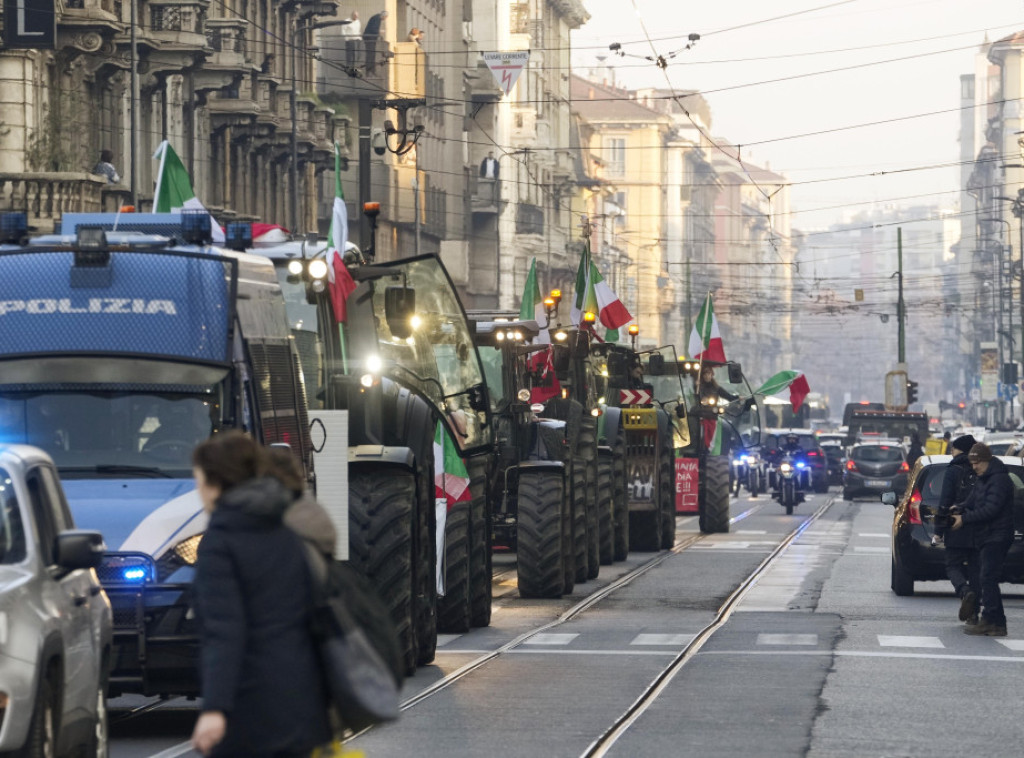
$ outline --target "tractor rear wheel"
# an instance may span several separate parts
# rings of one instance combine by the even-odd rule
[[[611,565],[614,559],[615,544],[614,502],[613,484],[614,478],[614,465],[611,456],[606,454],[599,457],[598,462],[597,487],[597,494],[599,525],[599,538],[600,544],[599,557],[601,565]]]
[[[700,475],[705,479],[699,513],[699,528],[702,533],[728,533],[730,527],[729,460],[727,456],[718,456],[707,455]]]
[[[525,598],[557,598],[562,596],[564,588],[564,565],[566,558],[563,554],[564,545],[562,516],[563,512],[564,486],[562,478],[558,472],[525,470],[519,473],[517,508],[517,542],[518,586],[520,595]]]

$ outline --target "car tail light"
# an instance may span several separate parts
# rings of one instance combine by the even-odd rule
[[[915,490],[911,496],[908,509],[909,517],[909,523],[921,525],[922,523],[920,512],[920,504],[922,501],[922,497],[919,491]]]
[[[846,463],[846,471],[856,472],[858,470],[855,463],[852,459],[848,459]]]
[[[903,461],[900,466],[899,471],[901,473],[907,473],[910,471],[908,463],[905,461]]]
[[[818,451],[812,450],[807,453],[807,457],[811,458],[815,458],[820,457],[820,453]]]

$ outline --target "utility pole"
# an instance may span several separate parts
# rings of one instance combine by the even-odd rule
[[[139,177],[139,120],[140,92],[138,74],[138,67],[137,12],[138,0],[131,0],[130,19],[131,26],[130,35],[130,54],[131,60],[130,83],[130,169],[130,182],[131,204],[139,211],[138,199]]]
[[[902,238],[902,229],[898,226],[897,231],[898,259],[898,301],[897,306],[898,328],[898,363],[902,365],[906,363],[905,348],[905,306],[903,288],[903,261]]]

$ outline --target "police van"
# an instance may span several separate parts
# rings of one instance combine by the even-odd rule
[[[109,550],[97,572],[113,606],[115,645],[110,693],[197,694],[197,634],[189,603],[189,589],[206,518],[192,478],[191,453],[197,443],[225,429],[244,429],[265,444],[288,444],[311,472],[311,446],[304,382],[274,267],[266,258],[212,248],[209,214],[65,214],[59,234],[26,239],[24,213],[0,216],[0,440],[34,444],[48,452],[57,465],[75,521],[82,528],[101,531]]]

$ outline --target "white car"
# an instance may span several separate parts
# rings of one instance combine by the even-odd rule
[[[72,754],[101,758],[108,756],[106,693],[112,638],[111,606],[93,570],[101,561],[105,547],[100,533],[75,529],[53,460],[42,450],[28,445],[0,445],[0,754],[28,758],[47,758]]]

